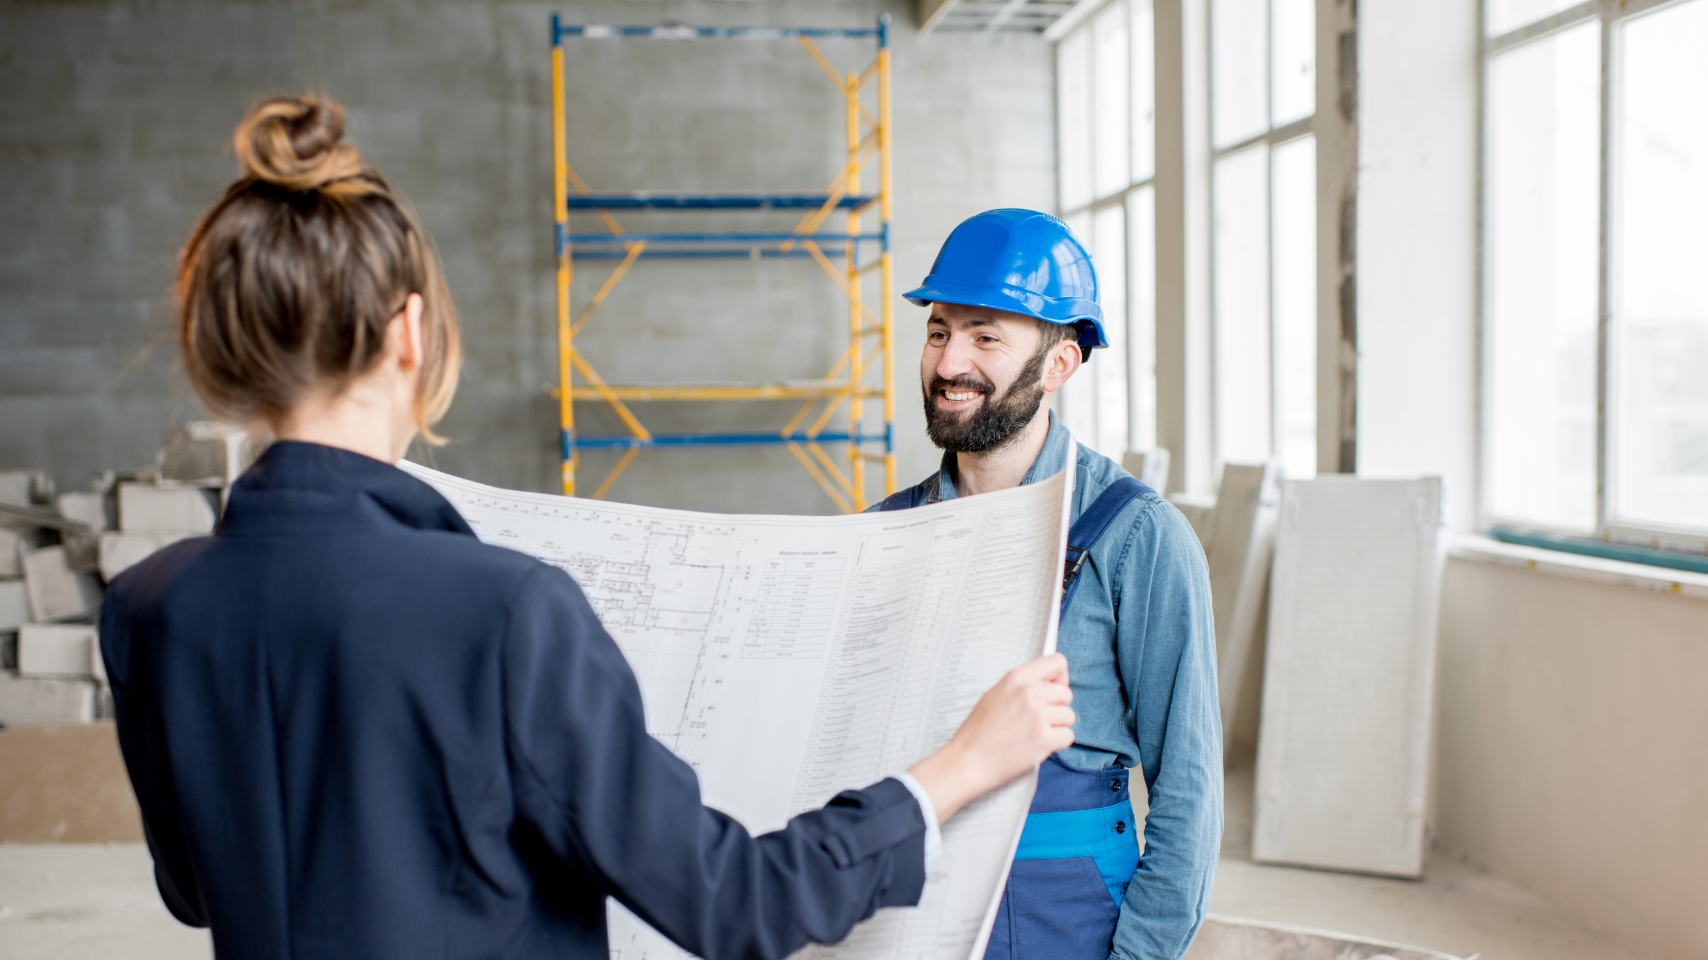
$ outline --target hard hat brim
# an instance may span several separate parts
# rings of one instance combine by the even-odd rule
[[[934,302],[952,303],[993,309],[1025,315],[1046,322],[1058,324],[1075,324],[1081,321],[1089,321],[1089,330],[1094,340],[1086,336],[1087,331],[1082,329],[1079,339],[1082,349],[1108,347],[1109,343],[1102,328],[1103,311],[1095,301],[1070,298],[1050,298],[1020,287],[1004,284],[977,287],[937,283],[934,277],[927,277],[923,285],[903,294],[904,298],[916,306],[927,306]]]

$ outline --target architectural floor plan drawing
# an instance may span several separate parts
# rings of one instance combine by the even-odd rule
[[[697,769],[706,803],[735,817],[754,834],[773,830],[845,789],[870,783],[907,767],[947,742],[984,691],[1011,668],[1054,648],[1072,473],[1016,489],[896,512],[830,517],[746,516],[703,514],[496,489],[406,463],[398,464],[445,495],[484,541],[528,553],[573,575],[634,670],[642,690],[649,731]],[[1034,788],[1029,776],[970,805],[945,826],[943,849],[918,908],[881,911],[838,945],[807,947],[798,956],[830,960],[977,960]],[[613,960],[673,960],[689,956],[612,901],[609,925]]]

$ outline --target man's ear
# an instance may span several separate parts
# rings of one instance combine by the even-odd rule
[[[1053,393],[1060,389],[1083,364],[1083,356],[1077,340],[1071,336],[1063,339],[1052,348],[1041,375],[1040,386],[1048,393]]]

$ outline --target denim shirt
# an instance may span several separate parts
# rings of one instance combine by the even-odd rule
[[[1126,506],[1094,546],[1079,573],[1079,587],[1059,629],[1058,650],[1068,658],[1076,719],[1074,745],[1062,752],[1063,760],[1082,767],[1102,767],[1113,763],[1141,769],[1149,798],[1143,855],[1122,904],[1111,956],[1123,960],[1177,960],[1186,950],[1208,910],[1222,831],[1222,758],[1211,598],[1203,549],[1185,518],[1161,496],[1147,492]],[[1109,458],[1079,444],[1072,513],[1075,521],[1108,485],[1127,472]],[[1022,481],[1023,485],[1052,477],[1064,467],[1071,435],[1052,413],[1045,445]],[[922,484],[926,503],[956,498],[954,453],[945,453],[940,472]]]

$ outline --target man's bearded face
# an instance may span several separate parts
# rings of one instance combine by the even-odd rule
[[[949,379],[932,374],[924,385],[924,405],[928,434],[935,445],[945,450],[964,453],[984,453],[998,448],[1012,439],[1037,415],[1044,393],[1040,383],[1050,346],[1041,345],[999,394],[996,386],[975,371]],[[946,394],[953,401],[970,393],[982,394],[984,399],[966,410],[948,411],[939,408],[938,397]]]

